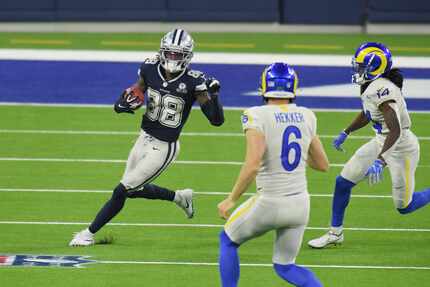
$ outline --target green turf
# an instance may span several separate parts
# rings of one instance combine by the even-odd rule
[[[355,34],[311,34],[279,33],[192,33],[196,43],[196,52],[204,51],[209,52],[228,52],[301,53],[347,54],[352,54],[360,43],[367,41],[377,41],[387,44],[395,55],[424,56],[430,56],[430,38],[424,35],[377,35]],[[0,33],[0,48],[40,48],[63,49],[90,49],[113,50],[158,50],[162,33],[147,33],[143,34],[135,33]]]
[[[73,233],[86,225],[12,225],[0,224],[0,254],[89,255],[95,260],[217,262],[217,235],[221,227],[107,226],[96,237],[100,239],[108,234],[116,239],[112,245],[97,245],[90,248],[73,249],[66,246]],[[96,263],[83,269],[0,267],[0,286],[40,286],[44,285],[61,286],[220,286],[216,266],[117,265]],[[303,246],[297,262],[301,264],[323,265],[430,266],[429,232],[359,231],[346,231],[346,243],[341,247],[318,251]],[[119,180],[125,163],[85,163],[0,161],[0,188],[63,189],[111,190]],[[87,135],[20,133],[1,132],[0,137],[0,157],[92,159],[115,159],[124,160],[136,137],[132,135]],[[138,133],[140,115],[116,115],[108,108],[40,107],[0,106],[0,130],[128,131]],[[12,191],[0,193],[0,221],[31,221],[90,222],[100,206],[111,196],[107,193],[61,193]],[[197,215],[193,220],[186,219],[181,210],[171,203],[138,199],[130,200],[113,223],[204,224],[222,225],[223,221],[217,217],[216,204],[223,199],[223,195],[199,194],[196,199]],[[401,216],[394,210],[391,198],[353,198],[347,213],[346,227],[388,228],[430,228],[430,208],[424,209],[407,216]],[[430,271],[345,269],[337,268],[312,268],[325,285],[330,287],[395,286],[422,287],[430,278]],[[229,192],[241,166],[235,165],[194,165],[174,164],[155,181],[159,184],[174,188],[194,187],[196,191],[213,192]],[[244,154],[244,138],[239,136],[223,137],[181,136],[181,152],[178,161],[242,161]],[[199,110],[193,110],[184,132],[240,133],[240,111],[226,111],[226,124],[219,128],[210,127]],[[241,263],[271,263],[273,233],[245,244],[240,250]],[[241,286],[288,286],[268,267],[242,267]],[[334,135],[354,117],[354,113],[317,112],[320,135]],[[333,167],[326,175],[309,170],[309,190],[312,195],[331,194],[334,180],[341,168]],[[310,227],[323,227],[328,226],[331,198],[314,196],[311,200],[311,214]],[[331,138],[323,138],[331,163],[344,163],[366,139],[351,139],[346,142],[346,153],[335,152],[330,145]],[[416,180],[418,189],[428,186],[427,174],[430,170],[430,140],[421,140],[421,167],[417,169]],[[390,195],[390,182],[388,174],[384,182],[371,188],[362,182],[353,192],[358,195]],[[419,137],[430,136],[427,126],[429,114],[412,114],[413,130]],[[321,230],[306,230],[304,242],[321,234]],[[364,128],[358,135],[373,135],[370,129]]]

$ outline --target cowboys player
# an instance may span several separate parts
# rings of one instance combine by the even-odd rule
[[[309,246],[316,248],[323,248],[332,244],[336,245],[342,243],[344,239],[343,230],[344,213],[349,202],[352,188],[362,180],[367,177],[369,184],[375,184],[381,181],[384,168],[388,167],[391,175],[394,206],[400,214],[408,214],[424,206],[430,202],[430,188],[420,192],[414,192],[415,182],[414,176],[419,159],[419,146],[417,138],[411,131],[411,122],[405,101],[402,95],[403,77],[398,69],[391,69],[392,63],[391,51],[383,44],[370,42],[361,45],[357,50],[353,58],[353,73],[352,81],[361,87],[362,110],[355,119],[332,143],[337,150],[342,150],[341,146],[350,133],[362,128],[371,122],[376,133],[375,137],[357,150],[353,156],[345,165],[340,175],[336,178],[336,182],[332,206],[331,229],[321,237],[308,242]]]
[[[124,174],[118,186],[114,189],[112,197],[101,209],[89,227],[80,232],[76,233],[69,246],[86,246],[94,244],[94,234],[120,212],[127,198],[137,198],[156,199],[172,201],[184,210],[188,218],[192,218],[194,214],[192,189],[179,190],[175,192],[166,188],[151,184],[175,159],[179,151],[178,137],[190,113],[193,103],[197,100],[202,111],[212,125],[219,126],[223,124],[224,120],[223,108],[218,100],[219,82],[213,78],[206,80],[204,74],[198,71],[192,70],[188,67],[193,55],[194,42],[190,35],[183,29],[175,29],[162,37],[160,51],[156,57],[145,60],[138,71],[139,79],[137,85],[126,90],[117,101],[114,108],[117,113],[133,113],[139,105],[132,93],[146,92],[147,108],[141,123],[141,133],[130,153]]]
[[[322,285],[311,271],[294,263],[300,248],[305,228],[308,222],[310,205],[305,170],[307,164],[318,171],[327,171],[329,166],[325,152],[316,132],[317,121],[313,112],[305,107],[296,106],[294,102],[298,79],[293,69],[284,63],[275,63],[264,69],[261,80],[261,92],[267,104],[263,106],[253,107],[245,111],[242,120],[247,142],[247,149],[245,162],[230,195],[218,205],[219,216],[228,220],[220,236],[220,256],[219,261],[222,287],[236,287],[239,279],[239,259],[237,251],[240,245],[269,231],[276,230],[273,259],[274,269],[279,276],[295,286],[318,287]],[[256,177],[257,193],[240,206],[229,217],[228,212],[233,207]]]

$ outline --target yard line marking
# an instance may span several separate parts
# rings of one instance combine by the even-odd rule
[[[0,161],[18,161],[41,162],[69,162],[73,163],[77,162],[88,163],[122,163],[120,164],[126,163],[126,160],[116,159],[84,159],[74,158],[76,159],[68,158],[35,158],[13,157],[0,157]],[[244,163],[240,161],[208,161],[196,160],[198,161],[190,160],[178,160],[173,162],[173,164],[196,165],[226,165],[239,166]],[[345,165],[338,163],[334,163],[329,165],[332,167],[342,167]],[[418,167],[425,168],[429,168],[430,165],[418,165]]]
[[[248,48],[250,49],[255,48],[256,45],[253,43],[199,43],[198,47],[203,48],[234,48],[232,49]],[[101,41],[100,44],[104,46],[148,46],[152,47],[156,46],[157,47],[160,45],[159,42],[137,41]]]
[[[30,192],[63,193],[112,193],[112,190],[97,190],[75,189],[42,189],[20,188],[0,188],[0,192]],[[352,194],[351,196],[354,198],[367,198],[388,199],[392,199],[392,195],[362,195]],[[231,192],[212,192],[206,191],[196,192],[195,190],[194,194],[201,195],[216,196],[225,195],[229,195]],[[310,194],[311,197],[326,197],[330,198],[334,195],[330,194]],[[251,196],[256,193],[244,193],[245,196]]]
[[[94,104],[72,103],[57,103],[35,102],[14,102],[0,101],[0,106],[17,106],[24,107],[22,106],[33,107],[39,107],[54,108],[58,107],[69,108],[102,108],[106,109],[107,108],[112,109],[112,104]],[[316,112],[346,113],[351,112],[351,113],[360,112],[362,109],[346,109],[324,108],[313,108],[312,110]],[[243,111],[249,108],[249,106],[225,106],[223,110],[234,111]],[[417,110],[410,110],[409,113],[412,114],[429,114],[429,111],[421,110],[423,111]],[[200,110],[200,107],[194,106],[191,108],[194,110]],[[1,52],[0,54],[0,61],[1,59]]]
[[[430,266],[389,266],[367,265],[331,265],[309,264],[298,264],[301,266],[311,268],[318,268],[341,269],[378,269],[401,270],[430,270]],[[181,261],[177,262],[169,261],[127,261],[105,260],[100,261],[96,261],[96,263],[107,264],[125,264],[148,265],[171,265],[194,266],[218,266],[218,263],[214,262],[187,262]],[[273,267],[273,263],[240,263],[240,267]]]
[[[192,228],[220,228],[225,225],[219,224],[189,224],[149,223],[109,223],[106,225],[115,226],[123,226],[146,227],[169,227]],[[9,225],[89,225],[89,222],[73,222],[51,221],[0,221],[0,224]],[[352,227],[345,227],[344,230],[357,231],[371,231],[394,232],[430,232],[430,229],[420,228],[374,228]],[[307,230],[327,230],[329,227],[306,227]]]
[[[103,46],[151,46],[149,47],[159,46],[159,43],[157,42],[143,41],[108,41],[104,40],[99,43]]]
[[[287,49],[299,49],[318,50],[341,50],[345,49],[345,47],[340,45],[323,45],[305,44],[285,44],[283,47]]]
[[[0,129],[0,133],[25,134],[58,134],[65,135],[69,134],[74,135],[132,135],[138,135],[140,131],[111,131],[89,130],[43,130],[31,129],[27,130],[13,129]],[[181,134],[182,136],[211,137],[244,137],[244,133],[224,132],[182,132]],[[371,139],[375,136],[364,136],[350,135],[347,139]],[[318,136],[321,138],[325,138],[332,139],[338,136],[336,135],[328,135],[324,134]],[[422,136],[417,138],[420,140],[430,140],[430,136]]]
[[[88,61],[95,62],[99,61],[106,62],[125,62],[140,63],[143,59],[154,56],[154,51],[111,51],[89,50],[78,50],[66,49],[62,50],[44,49],[0,49],[0,59],[9,60],[35,60],[58,61]],[[253,65],[258,64],[265,65],[281,60],[285,55],[274,53],[236,53],[232,52],[228,53],[216,52],[200,52],[193,57],[193,63],[216,64],[236,64]],[[316,54],[309,55],[305,54],[292,54],[287,57],[290,65],[311,66],[327,66],[350,67],[351,60],[349,55],[338,55]],[[429,57],[396,56],[396,66],[403,68],[426,68],[430,67],[430,61]]]
[[[20,44],[39,45],[71,45],[72,42],[68,40],[62,40],[42,39],[34,39],[28,38],[30,39],[10,39],[10,43],[13,44]]]

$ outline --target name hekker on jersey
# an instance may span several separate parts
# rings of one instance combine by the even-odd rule
[[[204,74],[198,71],[186,69],[173,79],[169,80],[165,79],[161,71],[162,68],[159,62],[158,58],[151,58],[146,60],[141,66],[138,73],[140,77],[144,80],[146,87],[146,111],[142,119],[141,128],[147,133],[162,141],[173,142],[177,140],[195,101],[195,93],[199,91],[203,91],[207,90]]]
[[[397,115],[401,129],[406,129],[411,127],[411,121],[407,110],[407,106],[401,91],[393,82],[385,78],[379,78],[369,84],[369,85],[361,96],[363,109],[368,119],[373,122],[373,127],[376,133],[377,134],[382,135],[390,132],[384,120],[383,113],[379,110],[379,106],[383,103],[391,100],[396,103],[395,111]]]
[[[257,192],[266,195],[270,195],[281,196],[300,193],[307,192],[306,167],[309,147],[312,140],[316,135],[317,120],[313,112],[305,107],[296,106],[295,104],[290,104],[286,105],[268,105],[250,108],[244,112],[242,119],[243,129],[256,129],[264,134],[266,143],[266,150],[262,160],[262,163],[256,178]]]

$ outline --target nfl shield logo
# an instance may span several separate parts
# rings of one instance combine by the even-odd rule
[[[87,256],[62,256],[40,255],[0,255],[0,266],[25,266],[29,267],[34,266],[39,266],[66,267],[82,267],[81,264],[93,263],[97,261],[89,260]]]

